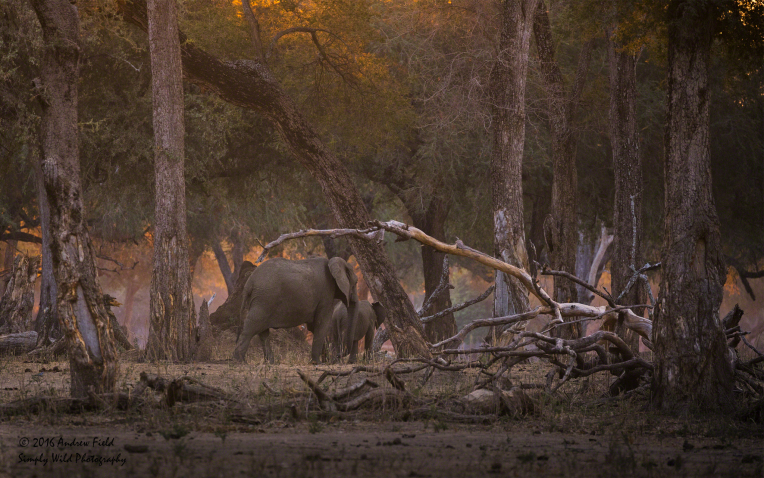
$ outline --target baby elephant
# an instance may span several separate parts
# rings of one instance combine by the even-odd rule
[[[358,342],[364,337],[365,345],[364,357],[368,360],[371,356],[371,347],[375,334],[376,329],[385,321],[385,308],[378,302],[372,303],[364,300],[358,302],[357,318],[351,343],[348,346],[346,337],[348,329],[353,325],[348,318],[348,311],[343,303],[337,302],[334,309],[333,320],[333,329],[330,336],[332,343],[332,356],[338,359],[350,354],[349,363],[354,363],[358,350]]]

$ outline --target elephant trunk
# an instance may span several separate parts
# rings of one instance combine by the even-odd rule
[[[349,363],[354,363],[356,358],[357,348],[357,343],[355,340],[356,330],[358,315],[358,301],[356,295],[355,300],[350,300],[347,308],[348,320],[348,326],[346,332],[345,342],[347,349],[350,353]]]

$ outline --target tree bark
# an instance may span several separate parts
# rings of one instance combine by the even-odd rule
[[[525,239],[523,210],[522,167],[525,136],[525,95],[530,42],[538,0],[509,1],[502,0],[502,27],[500,37],[499,53],[490,76],[490,86],[492,106],[493,135],[491,165],[494,234],[494,255],[505,262],[527,270],[529,265]],[[526,312],[529,308],[528,292],[518,280],[500,271],[496,271],[494,298],[494,318]]]
[[[134,313],[135,297],[140,290],[141,286],[132,276],[128,282],[125,295],[124,304],[124,309],[123,324],[127,330],[130,337],[135,336],[132,332],[132,325]]]
[[[14,259],[16,254],[17,240],[9,239],[5,241],[6,243],[6,247],[4,253],[4,269],[8,270],[12,269],[14,263]]]
[[[575,274],[576,248],[578,236],[577,223],[577,190],[576,139],[572,129],[577,103],[584,86],[591,56],[593,41],[587,41],[581,51],[576,75],[570,95],[566,95],[562,73],[555,59],[551,27],[546,6],[542,0],[537,8],[534,20],[534,33],[544,85],[547,93],[549,121],[552,135],[552,152],[553,174],[551,212],[545,225],[548,251],[552,268]],[[554,299],[559,302],[577,302],[576,285],[566,279],[554,277]],[[581,336],[580,326],[572,326],[558,327],[555,331],[562,338],[573,339]]]
[[[43,33],[44,51],[40,69],[44,92],[41,97],[42,106],[41,123],[41,151],[43,179],[51,210],[51,247],[54,273],[56,278],[58,317],[67,339],[70,359],[71,393],[72,397],[84,397],[91,391],[97,393],[111,393],[115,390],[118,365],[114,341],[109,320],[104,307],[102,293],[96,279],[95,254],[86,227],[81,193],[77,119],[79,64],[79,20],[76,8],[68,0],[31,0]]]
[[[612,292],[616,298],[624,289],[634,272],[630,267],[639,268],[642,264],[641,246],[642,234],[642,168],[637,125],[636,100],[636,55],[623,50],[609,31],[608,38],[608,48],[610,95],[609,125],[615,183],[613,229],[613,253],[611,265],[611,278]],[[614,330],[629,346],[633,351],[638,351],[640,337],[619,323]],[[645,295],[642,287],[635,286],[622,298],[621,305],[631,305],[644,303]]]
[[[56,298],[57,294],[56,281],[54,276],[51,246],[50,219],[50,204],[45,190],[43,176],[39,158],[34,158],[35,169],[38,192],[38,201],[42,242],[42,271],[38,312],[35,322],[34,329],[38,334],[38,347],[47,346],[61,335],[57,313]]]
[[[150,294],[150,322],[147,350],[149,359],[186,361],[192,358],[192,330],[195,324],[195,314],[191,287],[186,220],[184,166],[184,107],[180,45],[177,22],[177,9],[175,0],[149,0],[147,10],[152,79],[153,119],[155,146],[155,224],[153,270]]]
[[[440,240],[445,240],[445,224],[448,214],[448,207],[442,199],[437,197],[432,197],[426,211],[415,212],[411,215],[415,226],[427,234]],[[422,246],[421,252],[425,291],[425,298],[430,297],[439,285],[443,271],[443,263],[445,255],[428,246]],[[425,324],[425,335],[428,341],[435,343],[454,335],[457,331],[455,318],[453,312]],[[451,307],[450,291],[447,290],[434,300],[430,310],[433,314],[442,311]],[[408,205],[407,209],[411,210],[412,205]]]
[[[34,331],[27,331],[20,333],[16,333],[5,335],[0,335],[0,355],[14,354],[19,355],[30,351],[36,347],[38,334]]]
[[[340,228],[366,227],[371,218],[346,167],[326,146],[292,101],[280,87],[269,69],[260,63],[249,61],[223,62],[198,48],[181,34],[181,51],[184,71],[188,79],[204,86],[217,93],[224,101],[259,112],[273,121],[287,147],[320,184],[326,200]],[[398,280],[383,246],[373,242],[351,239],[351,245],[366,280],[375,297],[386,307],[393,343],[399,356],[415,355],[426,356],[430,354],[423,337],[423,328],[410,301]],[[118,5],[125,19],[147,30],[145,3],[140,0],[119,0]]]
[[[34,304],[34,286],[36,279],[39,262],[38,258],[30,258],[20,253],[15,258],[10,278],[0,302],[0,334],[13,334],[25,332],[33,329],[32,315]]]
[[[244,242],[239,227],[235,227],[231,232],[229,237],[232,245],[231,256],[233,267],[232,275],[231,279],[233,284],[237,282],[243,262],[244,262],[245,248]]]
[[[709,109],[710,98],[708,81],[714,17],[711,6],[688,1],[674,0],[668,5],[668,37],[667,126],[665,140],[665,206],[664,237],[662,249],[662,282],[654,321],[653,336],[655,359],[655,371],[653,379],[653,403],[659,409],[672,411],[729,410],[734,406],[732,357],[727,345],[718,312],[722,297],[722,287],[726,277],[726,270],[722,254],[718,218],[712,194],[710,168]]]
[[[216,237],[213,241],[211,246],[220,270],[225,282],[227,290],[229,296],[234,293],[235,283],[231,269],[220,241]]]

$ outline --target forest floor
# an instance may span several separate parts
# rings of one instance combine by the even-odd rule
[[[127,411],[110,410],[70,413],[56,410],[0,416],[0,477],[215,476],[332,477],[336,476],[423,477],[518,476],[622,477],[709,476],[764,477],[764,429],[759,425],[721,417],[677,418],[648,411],[646,397],[623,400],[601,400],[611,378],[604,374],[567,384],[554,396],[538,393],[533,413],[515,417],[488,415],[465,421],[465,414],[442,415],[435,412],[468,393],[477,372],[435,372],[423,387],[424,372],[399,376],[420,407],[424,404],[433,412],[413,418],[403,409],[379,402],[377,408],[353,412],[324,412],[318,409],[315,397],[296,374],[297,368],[316,381],[325,370],[352,370],[350,365],[309,365],[301,351],[300,356],[281,357],[278,365],[265,365],[253,355],[248,364],[237,364],[220,359],[209,363],[175,364],[139,363],[126,354],[120,364],[120,388],[125,391],[138,381],[142,371],[171,379],[186,376],[227,392],[252,413],[243,418],[225,402],[179,403],[167,408],[160,395],[151,392],[143,405]],[[31,362],[16,357],[0,357],[0,404],[36,396],[67,396],[70,369],[67,361]],[[391,387],[383,376],[359,371],[349,377],[329,378],[321,384],[328,394],[368,377],[382,387]],[[538,363],[518,367],[511,380],[528,383],[543,382],[546,366]]]

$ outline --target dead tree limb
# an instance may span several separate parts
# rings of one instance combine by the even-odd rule
[[[536,317],[540,314],[541,308],[537,308],[533,310],[522,314],[516,314],[509,316],[494,318],[481,319],[475,320],[466,325],[454,336],[432,345],[431,348],[434,349],[453,342],[462,343],[468,334],[474,329],[482,327],[487,327],[510,324],[530,320]]]
[[[330,397],[314,382],[308,376],[298,369],[297,372],[299,376],[303,381],[316,396],[319,402],[319,406],[324,410],[329,411],[336,411],[337,409],[335,401]]]
[[[34,331],[29,331],[25,332],[4,335],[0,335],[0,355],[10,354],[14,354],[16,355],[28,352],[35,348],[38,334]]]
[[[426,319],[435,320],[428,317],[423,319],[422,317],[430,308],[435,300],[444,292],[453,288],[449,281],[449,265],[448,256],[445,256],[443,262],[443,268],[440,283],[430,296],[423,304],[418,313],[418,314],[424,323]]]
[[[614,300],[610,294],[606,292],[599,291],[596,287],[591,285],[585,281],[567,272],[554,270],[549,269],[547,265],[544,265],[542,269],[541,275],[556,276],[565,278],[581,286],[606,300],[606,301],[610,307],[615,307],[616,305]]]
[[[490,294],[494,292],[495,285],[491,285],[485,292],[476,298],[456,305],[430,316],[424,317],[420,320],[424,323],[427,323],[436,319],[444,316],[450,313],[456,312],[464,309],[482,301],[486,299]]]
[[[376,240],[381,241],[376,233],[380,230],[374,226],[363,230],[355,229],[344,229],[322,230],[309,229],[291,233],[283,234],[273,241],[267,244],[258,258],[256,262],[258,264],[264,261],[270,250],[276,247],[286,241],[304,237],[327,237],[336,238],[342,236],[350,236],[364,240]]]

